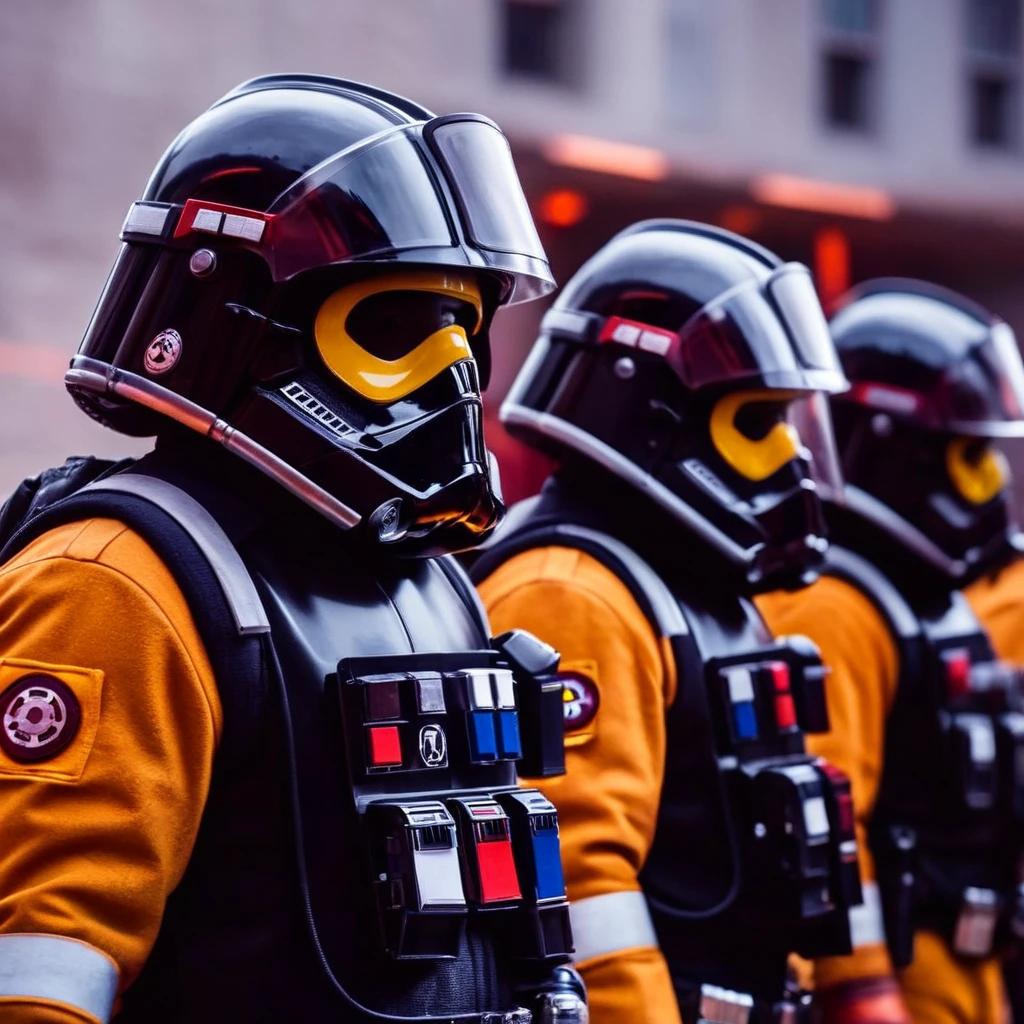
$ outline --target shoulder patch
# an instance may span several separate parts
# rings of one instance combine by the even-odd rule
[[[48,760],[62,752],[73,741],[81,723],[81,709],[77,698],[70,688],[54,675],[31,672],[22,676],[0,694],[0,748],[12,759],[19,762],[34,762]]]
[[[0,656],[0,777],[12,776],[74,783],[80,780],[97,735],[104,673],[99,670]]]
[[[599,691],[595,682],[590,676],[580,671],[567,670],[559,673],[563,688],[563,707],[565,728],[567,732],[576,732],[586,728],[595,719],[600,703]]]

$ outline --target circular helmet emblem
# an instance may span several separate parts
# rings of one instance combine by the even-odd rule
[[[560,674],[563,690],[563,707],[565,730],[570,731],[580,729],[589,724],[595,718],[599,704],[599,695],[595,682],[581,673],[568,672]]]
[[[144,356],[144,367],[150,374],[157,375],[167,372],[175,366],[180,357],[182,349],[182,339],[179,333],[173,329],[165,329],[155,336],[146,348]]]
[[[422,762],[428,767],[441,767],[447,762],[447,746],[445,733],[439,725],[433,724],[427,724],[422,727],[419,734],[419,749]]]
[[[74,737],[80,722],[80,707],[72,691],[57,678],[45,675],[29,675],[22,678],[6,690],[0,698],[0,749],[14,760],[26,762],[49,759],[64,750]]]

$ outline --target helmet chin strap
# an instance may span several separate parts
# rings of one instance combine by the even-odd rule
[[[337,526],[348,531],[362,522],[360,514],[340,501],[267,449],[199,405],[139,375],[116,368],[100,360],[79,355],[74,357],[64,379],[67,386],[103,394],[112,394],[146,407],[214,440],[274,480]]]

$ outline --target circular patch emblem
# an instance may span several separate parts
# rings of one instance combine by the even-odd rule
[[[179,333],[172,329],[165,329],[155,336],[146,349],[144,355],[144,367],[150,374],[157,375],[167,372],[175,366],[180,356],[182,349],[182,339]]]
[[[561,673],[561,679],[563,686],[563,706],[565,729],[571,731],[585,727],[593,721],[599,706],[599,695],[596,685],[589,677],[577,672]]]
[[[24,676],[0,695],[0,749],[14,760],[22,762],[42,761],[54,757],[66,748],[77,732],[81,717],[79,704],[73,692],[62,681],[52,676],[40,674]]]

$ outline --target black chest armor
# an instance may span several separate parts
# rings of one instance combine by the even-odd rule
[[[516,1012],[572,952],[553,807],[540,793],[516,786],[516,762],[541,775],[557,771],[562,739],[561,685],[554,676],[558,655],[526,634],[508,634],[492,643],[471,586],[454,564],[443,560],[369,561],[311,518],[267,528],[235,506],[230,520],[212,496],[227,493],[222,480],[207,486],[173,464],[151,459],[143,467],[159,483],[188,484],[196,499],[233,532],[214,541],[237,551],[243,616],[228,629],[213,617],[224,605],[225,574],[190,547],[194,533],[175,526],[173,502],[162,509],[134,495],[86,489],[31,521],[7,554],[57,523],[99,514],[121,519],[141,533],[176,574],[214,665],[226,725],[200,830],[185,877],[170,898],[158,941],[139,979],[127,990],[117,1022],[364,1020],[360,1005],[378,1013],[474,1022],[526,1021]],[[122,488],[134,472],[111,481]]]
[[[804,753],[804,733],[828,729],[822,666],[815,646],[801,637],[772,639],[750,601],[676,572],[658,574],[627,545],[628,537],[599,531],[592,509],[586,514],[550,485],[530,513],[518,512],[514,531],[504,532],[473,566],[474,579],[486,578],[503,562],[528,549],[551,545],[582,549],[612,570],[629,589],[659,635],[671,643],[678,679],[677,695],[667,714],[667,752],[656,834],[640,879],[685,1020],[772,1020],[793,1009],[785,1000],[787,955],[795,950],[809,956],[850,952],[848,907],[862,901],[849,781],[841,772]]]
[[[1024,716],[1017,709],[1021,670],[998,660],[984,631],[962,593],[935,588],[899,589],[869,561],[840,547],[831,549],[827,573],[848,582],[864,593],[881,613],[898,648],[900,675],[887,723],[884,768],[868,836],[876,862],[889,948],[898,966],[910,962],[915,928],[937,931],[962,957],[990,957],[1024,924],[1018,878],[1024,820]]]

